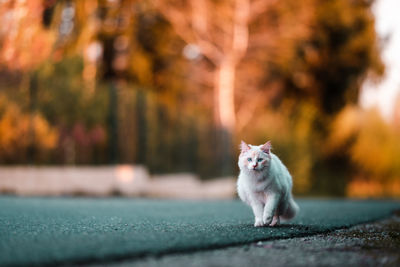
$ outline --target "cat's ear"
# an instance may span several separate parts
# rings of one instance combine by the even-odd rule
[[[269,141],[267,142],[263,145],[261,146],[261,150],[265,153],[269,154],[272,147],[271,144],[271,142]]]
[[[246,151],[250,150],[250,146],[243,141],[241,141],[240,147],[241,153],[248,152]]]

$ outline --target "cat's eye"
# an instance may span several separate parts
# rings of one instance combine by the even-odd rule
[[[264,160],[262,158],[258,158],[257,161],[258,162],[260,162]]]
[[[247,159],[250,163],[252,160],[252,158],[247,158]]]

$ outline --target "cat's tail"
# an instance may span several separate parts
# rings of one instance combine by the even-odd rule
[[[298,213],[300,208],[299,207],[295,201],[294,201],[292,197],[290,197],[288,203],[289,201],[288,206],[286,210],[282,215],[281,217],[285,220],[289,220],[295,217],[297,213]]]

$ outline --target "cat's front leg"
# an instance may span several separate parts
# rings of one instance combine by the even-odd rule
[[[279,215],[275,214],[272,221],[269,225],[270,226],[276,226],[280,224],[280,219]]]
[[[273,220],[274,215],[276,212],[277,207],[279,200],[279,194],[275,193],[267,193],[266,199],[266,203],[263,212],[263,222],[265,225],[269,225],[273,226],[271,224]],[[274,226],[276,224],[275,222]]]
[[[263,205],[261,202],[257,201],[252,201],[251,204],[252,209],[255,217],[255,221],[254,226],[256,227],[260,227],[264,226],[263,219]]]

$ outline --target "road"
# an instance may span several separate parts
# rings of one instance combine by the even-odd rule
[[[132,259],[147,255],[165,255],[178,252],[188,252],[213,249],[254,242],[260,240],[270,240],[306,236],[330,231],[387,217],[395,210],[400,209],[400,203],[391,201],[360,201],[311,199],[298,201],[301,211],[295,220],[275,228],[253,228],[253,218],[250,209],[239,201],[192,201],[154,200],[119,198],[28,198],[2,196],[0,199],[0,265],[14,265],[12,266],[106,263]]]
[[[353,267],[357,266],[370,267],[400,267],[400,213],[385,219],[372,223],[357,225],[350,228],[336,230],[331,232],[309,236],[253,242],[245,245],[231,246],[224,248],[200,251],[153,256],[120,261],[100,265],[110,267],[174,267],[178,266],[191,267],[217,266],[224,267],[241,267],[246,266],[259,267],[318,267],[322,266],[329,267]],[[98,263],[85,265],[82,267],[99,267]]]

